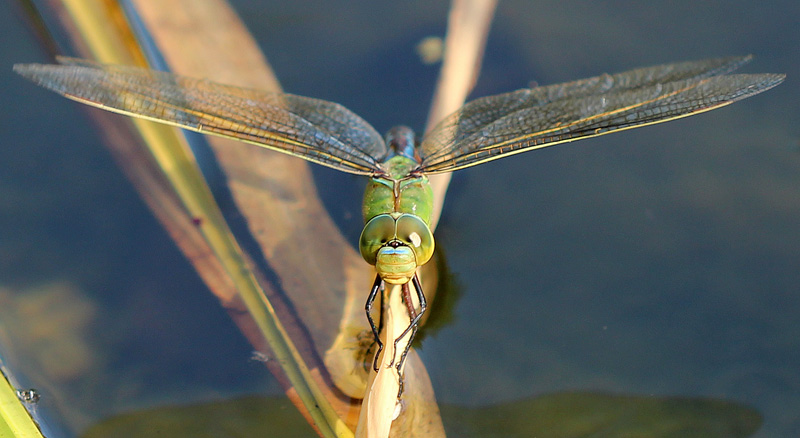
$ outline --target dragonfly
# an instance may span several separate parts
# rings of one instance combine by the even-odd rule
[[[676,119],[712,110],[770,89],[785,80],[783,74],[731,74],[752,58],[748,55],[659,65],[559,84],[523,89],[473,100],[443,120],[419,140],[410,128],[399,125],[382,137],[368,122],[339,104],[309,97],[244,88],[135,67],[103,64],[75,58],[58,58],[59,64],[15,64],[14,70],[33,82],[73,100],[121,114],[161,122],[197,132],[231,138],[287,154],[345,172],[369,177],[362,209],[365,224],[359,240],[359,250],[365,261],[375,267],[376,275],[365,304],[366,315],[378,347],[373,367],[377,371],[378,357],[384,347],[371,312],[379,292],[388,285],[400,285],[411,323],[394,342],[396,353],[399,340],[410,335],[403,353],[396,365],[399,372],[427,304],[416,270],[433,256],[435,244],[431,226],[433,196],[427,175],[450,172],[531,150]],[[412,304],[411,284],[419,305]]]

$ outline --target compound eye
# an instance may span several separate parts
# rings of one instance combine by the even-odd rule
[[[363,258],[371,265],[375,265],[378,250],[394,238],[395,234],[395,220],[388,214],[382,214],[374,217],[367,222],[362,232],[359,242],[359,249]]]
[[[434,249],[434,239],[431,231],[427,224],[417,216],[409,214],[403,214],[397,219],[396,230],[397,239],[414,250],[417,265],[420,266],[426,263],[432,256]]]

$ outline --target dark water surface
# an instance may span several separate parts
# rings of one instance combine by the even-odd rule
[[[516,156],[455,173],[436,235],[461,288],[453,323],[425,339],[422,352],[440,402],[483,405],[568,390],[707,397],[740,402],[758,409],[765,418],[757,437],[800,437],[800,112],[799,2],[697,2],[684,0],[666,3],[622,2],[507,1],[499,4],[475,97],[508,91],[535,83],[548,84],[659,63],[753,53],[757,58],[743,71],[787,73],[787,82],[770,92],[720,110],[678,121]],[[11,72],[13,62],[48,62],[7,1],[0,6],[0,148],[0,313],[6,337],[14,340],[14,357],[23,357],[32,381],[61,403],[71,390],[98,395],[82,405],[61,404],[72,427],[80,429],[101,416],[172,399],[204,400],[237,394],[280,391],[260,365],[249,360],[249,347],[111,161],[84,112],[71,102],[35,88]],[[444,33],[447,5],[439,2],[343,3],[234,1],[288,92],[340,102],[383,130],[400,123],[422,130],[438,69],[421,64],[413,48],[423,37]],[[351,239],[358,237],[361,179],[315,168],[333,217]],[[49,325],[64,335],[69,349],[46,344],[48,337],[27,328]],[[63,318],[35,310],[77,307]],[[48,381],[68,382],[62,389],[46,387]]]

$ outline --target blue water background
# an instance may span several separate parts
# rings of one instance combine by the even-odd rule
[[[520,155],[455,173],[436,234],[461,289],[454,322],[426,339],[421,350],[440,403],[483,405],[561,391],[605,391],[645,395],[710,397],[740,402],[760,410],[766,422],[756,437],[800,437],[800,97],[800,1],[563,2],[519,0],[499,4],[474,97],[667,62],[752,53],[757,57],[744,71],[787,73],[787,82],[772,91],[721,110],[678,121]],[[99,399],[86,405],[85,421],[121,410],[169,400],[204,400],[244,393],[280,391],[260,365],[249,360],[249,347],[117,169],[84,113],[69,101],[41,91],[10,72],[12,63],[48,61],[8,2],[0,4],[0,267],[0,287],[24,290],[65,281],[103,305],[90,341],[114,374],[94,387]],[[398,123],[422,129],[439,69],[421,64],[413,48],[423,37],[444,34],[447,6],[445,2],[271,2],[239,0],[232,2],[261,45],[286,91],[340,102],[384,131]],[[334,219],[353,241],[360,231],[359,205],[363,180],[317,167],[314,172]],[[111,386],[121,376],[131,376],[134,385]]]

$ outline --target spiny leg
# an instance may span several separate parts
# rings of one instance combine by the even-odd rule
[[[403,284],[401,289],[402,291],[402,297],[407,309],[408,314],[410,319],[413,319],[417,314],[411,295],[409,283]]]
[[[380,339],[379,330],[374,321],[371,314],[373,305],[381,286],[382,282],[380,275],[377,275],[365,305],[365,311],[376,342],[378,346],[378,348],[375,354],[373,364],[373,368],[376,373],[379,369],[378,361],[383,348],[383,344]],[[382,311],[381,316],[382,318]]]
[[[410,337],[406,345],[399,361],[396,367],[399,373],[401,369],[409,350],[418,327],[419,322],[427,308],[427,302],[417,275],[415,274],[412,278],[412,283],[416,290],[420,306],[420,311],[417,313],[413,308],[413,303],[409,305],[410,310],[409,313],[411,320],[409,325],[398,338],[395,339],[394,344],[394,350],[396,355],[398,342],[410,332]],[[404,296],[408,296],[409,302],[411,302],[410,297],[410,293],[408,283],[403,285],[404,292]]]
[[[406,306],[410,321],[412,321],[409,326],[405,329],[401,335],[394,340],[394,355],[395,355],[389,365],[390,366],[394,365],[394,359],[396,356],[398,342],[409,332],[409,328],[413,326],[413,322],[417,315],[411,295],[409,284],[408,282],[401,285],[402,294],[402,298]],[[411,337],[405,351],[407,351],[407,349],[413,339],[416,329],[415,327],[411,332]],[[397,363],[402,365],[402,360]],[[398,371],[401,369],[398,365]],[[404,351],[403,358],[405,353]]]

